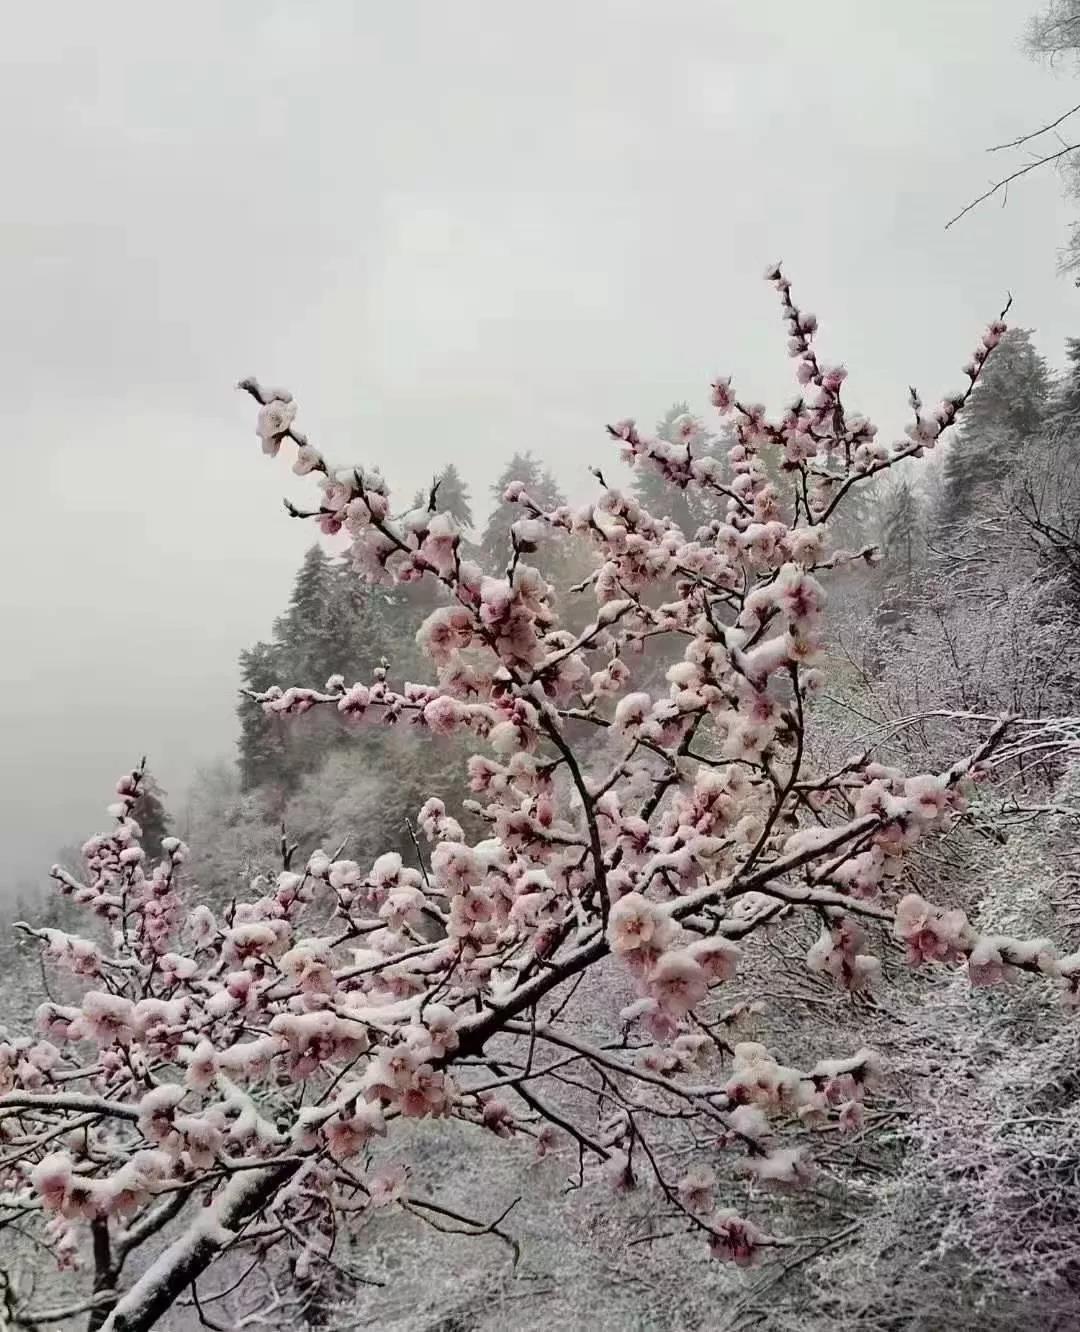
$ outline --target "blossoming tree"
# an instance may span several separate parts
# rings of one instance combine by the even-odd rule
[[[842,399],[845,371],[818,360],[815,318],[797,307],[780,267],[772,270],[803,395],[775,420],[717,378],[711,402],[736,435],[725,466],[686,443],[646,439],[629,420],[608,428],[627,460],[708,501],[715,520],[684,533],[604,482],[594,504],[544,510],[518,485],[506,498],[520,507],[504,577],[487,577],[463,556],[455,522],[437,503],[395,517],[383,479],[368,469],[332,465],[299,430],[292,396],[247,380],[265,453],[295,448],[294,472],[318,480],[318,507],[290,512],[347,537],[361,577],[439,584],[444,597],[418,634],[435,671],[433,683],[396,683],[386,668],[369,680],[271,688],[251,703],[283,718],[329,708],[357,726],[406,725],[475,742],[468,770],[473,799],[455,813],[431,799],[418,812],[415,857],[386,854],[365,865],[319,849],[302,861],[283,843],[283,870],[216,917],[183,883],[186,846],[169,836],[157,864],[148,863],[132,813],[145,777],[138,769],[118,782],[111,831],[86,843],[84,878],[53,870],[59,886],[88,916],[85,936],[29,927],[64,989],[40,1008],[38,1033],[0,1043],[0,1223],[29,1224],[60,1265],[85,1264],[92,1290],[64,1308],[34,1309],[12,1279],[3,1286],[9,1319],[30,1325],[82,1313],[113,1332],[149,1329],[225,1253],[252,1263],[286,1246],[304,1269],[330,1261],[337,1228],[390,1203],[464,1232],[510,1237],[504,1217],[459,1214],[424,1195],[422,1179],[385,1159],[401,1122],[446,1116],[493,1138],[532,1140],[538,1153],[563,1152],[582,1183],[596,1170],[600,1187],[654,1187],[660,1211],[719,1259],[746,1266],[794,1242],[741,1202],[745,1184],[795,1189],[811,1175],[815,1131],[857,1129],[884,1071],[868,1048],[792,1064],[737,1034],[744,1007],[729,1001],[743,952],[780,917],[804,914],[819,931],[805,964],[849,991],[881,984],[879,953],[900,944],[910,964],[966,965],[973,984],[995,984],[1027,971],[1077,999],[1080,955],[1058,958],[1048,941],[980,935],[960,911],[941,909],[898,887],[909,849],[962,815],[973,787],[1008,742],[1010,719],[990,723],[979,746],[941,771],[906,774],[859,754],[832,770],[815,770],[809,756],[826,643],[822,578],[875,552],[829,549],[828,521],[855,487],[902,459],[922,455],[959,416],[1005,326],[993,322],[966,368],[968,387],[927,412],[914,392],[908,437],[890,447]],[[592,543],[594,616],[581,633],[562,628],[560,597],[528,559],[545,532]],[[582,1037],[583,980],[599,974],[629,998],[606,1041]],[[786,488],[771,482],[760,457],[766,444],[780,451]]]

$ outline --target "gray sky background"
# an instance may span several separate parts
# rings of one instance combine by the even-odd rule
[[[1039,346],[1057,363],[1065,335],[1080,334],[1079,293],[1054,270],[1071,211],[1051,173],[1038,173],[946,234],[942,223],[985,184],[997,164],[983,149],[1054,117],[1075,99],[1075,84],[1026,61],[1019,44],[1030,4],[1014,0],[618,0],[338,2],[50,3],[8,7],[0,83],[3,518],[0,529],[4,651],[0,655],[0,824],[8,882],[46,869],[58,846],[96,831],[115,776],[145,751],[176,803],[197,763],[232,751],[237,652],[270,629],[311,530],[283,515],[281,495],[308,496],[307,482],[260,457],[250,404],[231,387],[247,372],[292,387],[311,437],[335,459],[377,461],[403,493],[453,458],[477,492],[514,448],[539,452],[573,493],[585,493],[587,461],[610,461],[603,421],[629,413],[651,423],[676,398],[704,408],[709,378],[729,370],[748,395],[776,403],[792,389],[776,305],[760,271],[782,255],[805,303],[822,316],[824,353],[851,366],[851,399],[887,427],[899,427],[909,381],[931,395],[962,383],[958,367],[1011,288],[1017,322],[1037,327]]]

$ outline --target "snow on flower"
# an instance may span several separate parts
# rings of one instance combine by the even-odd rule
[[[908,894],[901,900],[896,909],[894,934],[907,945],[908,961],[913,964],[924,962],[948,962],[960,960],[975,940],[975,936],[963,912],[957,909],[943,910],[932,906],[916,894]]]
[[[281,439],[290,429],[295,419],[297,408],[296,403],[275,398],[260,407],[256,427],[256,433],[262,441],[264,452],[272,456],[277,453]]]
[[[701,1002],[708,990],[708,976],[705,970],[687,949],[664,952],[649,972],[647,984],[649,991],[662,1009],[675,1016],[682,1016]]]
[[[813,1171],[804,1148],[785,1148],[775,1150],[762,1156],[755,1156],[747,1161],[746,1169],[759,1183],[775,1189],[796,1191],[805,1188],[813,1179]]]
[[[44,1208],[50,1212],[58,1212],[63,1205],[74,1178],[72,1157],[66,1152],[54,1152],[45,1156],[34,1166],[30,1177],[32,1186],[41,1198]]]
[[[867,942],[867,932],[851,918],[846,917],[837,924],[823,929],[817,941],[807,953],[807,964],[812,971],[829,975],[848,990],[856,991],[868,988],[880,973],[880,961],[870,954],[860,951]]]
[[[354,1099],[350,1108],[339,1110],[326,1124],[324,1130],[330,1153],[335,1161],[342,1162],[357,1157],[375,1136],[384,1136],[387,1130],[381,1109],[377,1104]]]
[[[680,1201],[688,1210],[698,1213],[710,1213],[715,1205],[716,1190],[717,1182],[715,1172],[708,1167],[698,1166],[691,1170],[678,1182],[677,1191]]]
[[[743,1042],[736,1045],[733,1052],[733,1072],[726,1085],[727,1094],[735,1105],[753,1104],[767,1112],[795,1109],[800,1101],[803,1079],[797,1070],[779,1064],[762,1044],[751,1042]]]
[[[641,692],[626,695],[620,699],[615,710],[614,723],[617,728],[628,733],[640,728],[652,710],[652,699],[649,694]]]
[[[368,1176],[366,1183],[371,1206],[375,1208],[383,1208],[397,1201],[404,1195],[408,1180],[408,1173],[405,1166],[397,1164],[384,1167]]]
[[[711,1232],[710,1249],[713,1256],[741,1267],[748,1267],[758,1261],[764,1248],[771,1242],[764,1232],[752,1222],[740,1216],[729,1208],[714,1214],[710,1225]]]
[[[672,937],[674,930],[669,917],[656,905],[638,893],[633,892],[625,895],[612,907],[608,925],[608,940],[614,952],[625,955],[640,949],[650,949],[661,950]]]
[[[207,1090],[213,1083],[219,1067],[214,1047],[210,1041],[204,1038],[198,1044],[192,1053],[188,1063],[185,1079],[187,1086],[197,1090]]]

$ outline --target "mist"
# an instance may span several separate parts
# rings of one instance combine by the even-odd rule
[[[727,371],[762,400],[790,393],[778,319],[759,271],[782,254],[803,300],[825,316],[824,345],[856,370],[858,404],[891,429],[901,423],[907,381],[934,393],[958,381],[958,351],[1013,292],[1015,317],[1054,361],[1070,325],[1076,294],[1054,271],[1069,213],[1053,173],[1038,173],[946,233],[943,222],[984,186],[994,167],[984,149],[1056,115],[1068,90],[1019,51],[1022,8],[1009,1],[741,5],[732,3],[502,5],[237,3],[228,5],[44,4],[22,9],[5,34],[1,91],[5,516],[0,534],[5,625],[0,713],[5,884],[41,879],[58,849],[95,828],[115,775],[146,754],[176,808],[197,765],[234,752],[238,652],[271,629],[309,535],[280,506],[302,483],[262,459],[236,379],[250,372],[294,390],[311,437],[336,457],[378,464],[403,499],[452,458],[470,484],[479,514],[502,459],[531,448],[573,497],[588,493],[587,463],[606,462],[603,423],[626,414],[652,420],[678,399],[704,409],[709,379]]]

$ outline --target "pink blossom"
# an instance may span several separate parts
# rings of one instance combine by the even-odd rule
[[[722,413],[727,413],[731,408],[734,402],[731,390],[731,377],[718,377],[712,382],[711,403]]]
[[[710,1213],[715,1206],[716,1186],[716,1177],[714,1171],[705,1166],[698,1166],[687,1173],[678,1183],[677,1190],[680,1201],[688,1210],[699,1213]]]
[[[423,1024],[433,1053],[439,1057],[457,1049],[459,1041],[456,1029],[457,1018],[453,1010],[444,1004],[430,1003],[424,1009]]]
[[[801,1100],[803,1081],[798,1071],[777,1063],[764,1046],[751,1042],[741,1042],[734,1047],[733,1072],[725,1087],[729,1097],[735,1105],[754,1104],[768,1112],[795,1108]]]
[[[625,695],[619,702],[615,710],[614,722],[616,727],[625,732],[632,732],[641,726],[652,709],[652,700],[649,694],[642,692]]]
[[[203,1039],[197,1045],[188,1063],[185,1080],[189,1087],[199,1090],[205,1090],[213,1084],[217,1070],[217,1061],[214,1048],[210,1041]]]
[[[425,721],[435,735],[446,736],[451,735],[462,726],[463,722],[467,721],[469,714],[465,707],[455,699],[447,696],[441,696],[426,704],[423,713]]]
[[[862,1102],[851,1100],[843,1102],[839,1108],[837,1121],[841,1131],[850,1133],[858,1131],[864,1126],[865,1112]]]
[[[512,1113],[508,1104],[500,1098],[491,1096],[484,1099],[481,1112],[481,1121],[484,1127],[502,1137],[509,1137],[513,1135],[514,1129],[514,1121]]]
[[[331,1155],[335,1161],[345,1161],[358,1156],[374,1137],[386,1135],[386,1127],[382,1113],[377,1104],[357,1101],[349,1111],[340,1111],[326,1123],[325,1133]]]
[[[707,973],[688,949],[668,951],[662,954],[649,974],[648,984],[650,992],[656,999],[661,1008],[676,1016],[681,1016],[700,1003],[707,993],[708,985]]]
[[[961,959],[975,938],[963,912],[957,910],[941,910],[932,906],[915,894],[908,894],[898,903],[893,933],[907,945],[909,963],[915,964],[926,961],[948,962]]]
[[[207,947],[215,935],[217,928],[215,917],[208,907],[200,904],[193,909],[188,918],[188,928],[195,948]]]
[[[637,1181],[629,1154],[620,1149],[611,1153],[604,1163],[603,1172],[611,1188],[617,1193],[629,1193],[637,1187]]]
[[[42,1204],[47,1212],[58,1212],[63,1205],[74,1177],[72,1157],[66,1152],[55,1152],[42,1157],[31,1173],[31,1184],[42,1199]]]
[[[614,952],[625,955],[639,949],[650,947],[663,948],[671,937],[673,932],[670,920],[661,909],[637,892],[627,894],[611,907],[608,926],[608,940]]]
[[[435,846],[431,855],[431,868],[436,881],[442,890],[450,895],[460,892],[478,880],[480,872],[478,861],[472,849],[462,842],[442,841]]]
[[[868,988],[880,973],[880,961],[871,955],[860,951],[867,941],[867,934],[852,918],[845,918],[836,925],[824,929],[807,956],[807,964],[812,971],[827,974],[846,988],[855,991]]]
[[[144,1094],[138,1105],[138,1123],[140,1131],[147,1141],[166,1146],[175,1141],[174,1121],[176,1109],[185,1096],[185,1088],[170,1084],[163,1084],[152,1089]]]
[[[710,1249],[713,1256],[741,1267],[750,1266],[757,1261],[763,1248],[769,1242],[768,1238],[754,1223],[739,1216],[728,1208],[716,1213],[712,1219]]]
[[[82,1008],[86,1033],[101,1045],[126,1044],[132,1039],[133,1003],[126,998],[97,991],[88,991],[83,995]]]
[[[735,1107],[728,1115],[728,1123],[732,1132],[741,1138],[756,1142],[770,1135],[769,1121],[760,1106],[751,1104],[743,1104]]]
[[[263,451],[275,455],[282,436],[289,431],[295,418],[297,408],[295,402],[273,399],[260,407],[256,428],[256,433],[263,442]]]
[[[384,1167],[368,1176],[366,1182],[371,1206],[377,1208],[388,1206],[397,1201],[404,1195],[408,1180],[408,1172],[403,1165],[398,1164]]]
[[[566,1137],[550,1124],[543,1124],[536,1135],[536,1147],[535,1156],[537,1161],[553,1155],[559,1151],[565,1145]]]

